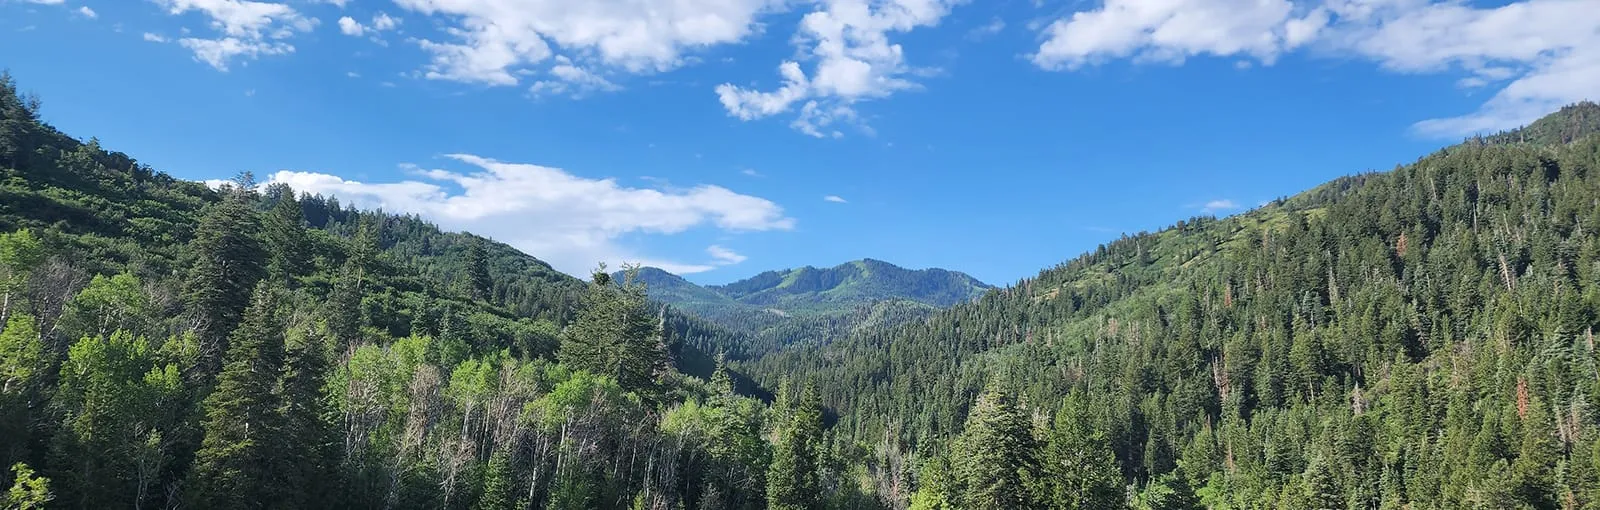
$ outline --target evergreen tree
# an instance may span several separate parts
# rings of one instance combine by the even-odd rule
[[[1041,495],[1050,508],[1079,510],[1120,508],[1126,506],[1121,474],[1105,434],[1095,429],[1091,423],[1089,403],[1086,395],[1080,387],[1067,396],[1056,416],[1041,458],[1042,478]]]
[[[478,510],[502,510],[512,508],[512,478],[510,456],[508,452],[503,449],[498,449],[491,455],[483,477],[481,495],[475,507]]]
[[[305,218],[301,205],[295,198],[294,192],[287,184],[278,183],[269,186],[266,196],[276,202],[262,220],[263,243],[267,253],[267,276],[276,284],[294,288],[294,278],[307,274],[310,270],[311,243],[305,230]]]
[[[229,348],[226,342],[227,336],[239,325],[244,309],[251,304],[251,294],[264,274],[262,245],[253,235],[259,229],[256,214],[249,205],[253,195],[247,190],[234,190],[222,201],[212,205],[200,222],[188,247],[193,261],[188,273],[184,297],[195,322],[203,348],[200,370],[205,374],[213,374],[221,365],[222,356]]]
[[[258,289],[239,327],[231,337],[225,365],[217,378],[216,388],[204,401],[204,438],[185,488],[190,505],[201,508],[230,509],[261,508],[282,496],[286,488],[275,484],[274,467],[279,466],[281,423],[280,406],[274,392],[283,365],[284,329],[279,313],[278,291],[264,285]]]
[[[283,429],[272,435],[278,440],[273,449],[274,466],[270,483],[282,490],[272,498],[289,507],[303,508],[324,506],[333,493],[333,476],[336,459],[333,448],[334,439],[323,417],[325,410],[323,394],[328,354],[322,335],[311,331],[297,331],[287,336],[282,372],[277,394],[277,418]]]
[[[821,405],[817,394],[811,384],[806,383],[797,401],[790,403],[787,396],[780,396],[785,400],[778,404],[781,423],[778,429],[771,462],[767,475],[767,507],[772,510],[814,510],[819,508],[821,490],[819,469],[821,463],[822,435]]]
[[[468,242],[465,258],[466,278],[466,284],[469,294],[473,299],[482,300],[487,300],[491,298],[493,284],[488,269],[488,263],[485,242],[482,237],[472,236]]]
[[[1040,507],[1031,486],[1039,476],[1038,453],[1027,408],[998,383],[993,383],[978,399],[969,417],[957,447],[956,468],[960,475],[962,485],[961,506],[968,508],[994,508],[1023,509]]]
[[[570,367],[612,377],[626,389],[650,393],[659,374],[666,368],[668,359],[659,315],[652,313],[644,294],[644,288],[629,277],[620,285],[614,284],[602,265],[594,274],[583,303],[584,308],[565,332],[559,354],[561,362]]]

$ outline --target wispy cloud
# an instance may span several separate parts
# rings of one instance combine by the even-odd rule
[[[719,245],[712,245],[707,247],[706,251],[717,262],[730,265],[740,263],[746,261],[747,257]]]
[[[847,203],[847,200],[839,196],[835,195],[827,195],[822,198],[825,201],[835,203]]]
[[[765,175],[756,170],[752,168],[745,168],[740,171],[741,174],[752,177],[764,177]]]
[[[1240,206],[1234,201],[1230,199],[1215,199],[1202,204],[1201,211],[1205,213],[1212,213],[1228,211],[1240,209]]]

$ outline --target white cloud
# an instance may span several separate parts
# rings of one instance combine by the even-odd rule
[[[373,17],[370,25],[365,25],[349,16],[340,17],[337,22],[341,32],[345,35],[358,37],[368,34],[374,34],[395,29],[401,23],[400,19],[391,17],[385,13],[380,12]]]
[[[1071,70],[1115,59],[1178,63],[1191,56],[1244,57],[1268,65],[1285,52],[1310,47],[1328,55],[1365,57],[1388,71],[1404,73],[1463,72],[1456,85],[1463,88],[1500,87],[1477,111],[1456,117],[1424,120],[1413,127],[1427,136],[1452,137],[1519,126],[1568,103],[1600,97],[1600,10],[1593,0],[1521,0],[1490,8],[1453,0],[1311,0],[1293,3],[1288,0],[1104,0],[1100,7],[1061,18],[1043,30],[1044,40],[1032,59],[1041,68]]]
[[[97,18],[97,14],[94,10],[87,6],[81,6],[75,11],[79,14],[87,18],[92,19]]]
[[[333,5],[342,9],[347,6],[349,0],[317,0],[321,2],[319,3],[324,3]]]
[[[22,0],[26,3],[29,3],[47,5],[60,5],[64,3],[64,0]]]
[[[556,168],[498,161],[460,153],[449,158],[477,167],[475,171],[419,170],[420,179],[385,183],[364,183],[321,173],[280,171],[269,182],[284,182],[303,192],[330,194],[362,207],[381,207],[388,211],[420,214],[448,229],[465,230],[498,239],[551,263],[559,270],[580,275],[601,261],[611,264],[638,262],[681,273],[709,270],[715,264],[684,264],[650,259],[628,251],[614,242],[619,236],[641,234],[675,234],[697,227],[712,227],[731,232],[786,230],[794,227],[794,220],[784,215],[781,207],[771,201],[711,185],[669,190],[624,187],[612,179],[587,179]],[[716,264],[735,263],[735,252],[707,249]]]
[[[801,48],[809,48],[802,60],[814,62],[809,77],[798,61],[785,61],[779,67],[782,84],[777,89],[766,92],[725,83],[714,88],[720,101],[729,114],[742,120],[751,120],[787,112],[797,104],[802,105],[798,118],[790,125],[811,136],[840,135],[827,127],[836,122],[856,122],[853,104],[861,101],[886,97],[897,91],[917,87],[906,77],[916,71],[906,64],[902,46],[889,43],[889,35],[938,24],[957,0],[828,0],[802,19],[795,41]]]
[[[1281,52],[1306,43],[1326,22],[1326,15],[1321,9],[1296,17],[1295,7],[1289,0],[1106,0],[1100,9],[1078,12],[1054,22],[1044,29],[1045,40],[1032,58],[1035,64],[1046,69],[1073,69],[1110,59],[1132,57],[1138,60],[1180,62],[1188,57],[1205,54],[1224,56],[1245,55],[1270,64]]]
[[[681,66],[688,51],[742,40],[759,29],[754,18],[760,13],[777,5],[778,0],[592,0],[579,2],[563,0],[395,0],[399,6],[422,15],[437,16],[452,21],[447,40],[420,39],[417,43],[434,56],[423,71],[426,78],[505,86],[516,85],[522,72],[545,70],[548,59],[561,54],[587,69],[608,68],[633,73],[662,71]]]
[[[1228,199],[1219,199],[1206,202],[1201,208],[1202,213],[1213,213],[1225,211],[1236,210],[1240,208],[1238,204],[1232,200]]]
[[[741,174],[752,177],[764,177],[764,175],[758,171],[752,168],[745,168],[740,171]]]
[[[356,21],[351,16],[344,16],[336,20],[342,34],[353,36],[361,36],[366,32],[366,28],[361,23]]]
[[[191,37],[181,38],[179,43],[194,52],[196,60],[206,63],[220,71],[227,71],[230,62],[238,58],[256,59],[264,55],[282,55],[294,52],[294,45],[284,41],[298,32],[309,32],[318,23],[315,19],[305,17],[286,4],[245,0],[156,0],[173,15],[179,15],[192,11],[200,12],[210,19],[210,27],[222,35],[212,39]]]
[[[294,47],[287,43],[225,37],[218,39],[185,38],[179,39],[179,44],[191,50],[195,55],[194,59],[208,64],[220,71],[228,72],[230,60],[240,57],[246,57],[252,60],[264,55],[284,55],[294,52]]]
[[[401,22],[400,18],[394,18],[383,12],[379,12],[374,17],[372,21],[372,29],[379,31],[386,31],[396,29]]]
[[[163,43],[168,42],[168,38],[164,36],[155,33],[145,32],[142,37],[144,41],[151,42]]]
[[[717,245],[712,245],[707,247],[706,251],[716,262],[727,265],[739,264],[747,260],[747,257],[724,247]]]
[[[848,203],[845,199],[839,196],[835,195],[827,195],[822,198],[825,201],[835,203]]]
[[[561,95],[566,94],[575,97],[581,97],[591,92],[600,91],[619,91],[620,87],[606,79],[590,71],[577,66],[564,56],[557,56],[556,60],[557,64],[550,68],[549,72],[556,79],[536,81],[530,88],[531,93],[537,96],[549,94]]]

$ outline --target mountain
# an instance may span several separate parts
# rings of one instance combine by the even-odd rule
[[[821,269],[809,266],[779,271],[767,271],[750,278],[710,289],[742,303],[788,310],[863,304],[886,299],[902,299],[942,308],[972,300],[993,287],[963,273],[941,269],[908,270],[880,260],[863,259]]]
[[[726,285],[702,287],[658,268],[640,268],[634,278],[645,285],[651,298],[750,337],[738,347],[724,347],[737,358],[751,357],[795,343],[822,342],[845,337],[861,328],[889,326],[925,317],[942,308],[972,300],[993,288],[963,273],[941,269],[908,270],[880,260],[864,259],[824,269],[809,267],[767,272]],[[615,276],[620,282],[626,275],[619,271]]]
[[[810,380],[826,405],[838,414],[836,442],[873,445],[875,463],[920,454],[919,486],[909,500],[970,507],[1141,508],[1552,508],[1600,504],[1600,413],[1600,353],[1594,341],[1600,313],[1600,118],[1596,105],[1583,102],[1513,131],[1448,147],[1390,172],[1355,174],[1236,216],[1192,218],[1157,232],[1122,237],[1010,287],[898,327],[865,329],[833,342],[802,345],[738,364],[762,383]],[[987,487],[1035,487],[1040,491],[988,492]]]

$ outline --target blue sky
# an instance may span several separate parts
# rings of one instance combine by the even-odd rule
[[[1486,3],[1409,0],[1129,0],[952,2],[945,0],[585,0],[0,0],[0,66],[43,99],[45,120],[184,179],[221,179],[243,170],[370,207],[422,215],[451,230],[469,230],[507,242],[578,275],[598,262],[640,261],[674,270],[702,283],[725,283],[765,270],[874,257],[910,267],[946,267],[998,284],[1012,283],[1124,233],[1156,229],[1193,215],[1229,215],[1348,173],[1390,169],[1471,133],[1511,128],[1573,101],[1600,96],[1600,5],[1594,0],[1532,0]]]

